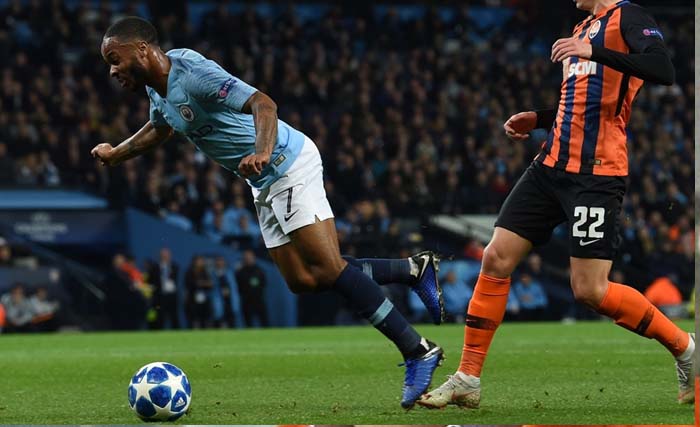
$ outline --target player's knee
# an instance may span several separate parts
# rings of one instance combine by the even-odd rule
[[[302,294],[311,293],[317,291],[318,284],[313,274],[301,274],[297,275],[293,278],[287,280],[287,284],[290,291],[297,295]]]
[[[489,276],[502,278],[510,276],[514,268],[517,261],[513,261],[513,257],[507,251],[500,247],[491,243],[484,249],[482,261],[482,273]]]
[[[317,290],[327,290],[332,288],[336,282],[346,264],[345,262],[329,262],[311,269],[312,273],[317,284]]]
[[[605,295],[607,287],[607,280],[602,280],[599,278],[583,273],[572,273],[571,278],[571,285],[576,301],[584,304],[595,309],[599,306]]]

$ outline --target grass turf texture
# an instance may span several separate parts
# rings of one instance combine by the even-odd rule
[[[693,424],[692,406],[676,404],[677,381],[672,358],[658,343],[642,338],[604,321],[571,325],[506,323],[499,329],[483,373],[482,406],[477,410],[461,410],[452,406],[437,412],[417,407],[408,413],[399,407],[403,369],[396,366],[401,358],[392,345],[370,327],[219,331],[158,332],[0,336],[0,424],[49,424],[140,423],[127,405],[127,383],[138,368],[151,361],[169,361],[184,369],[193,386],[193,400],[190,413],[177,422],[184,424],[487,424]],[[461,350],[463,326],[447,325],[439,327],[419,326],[421,332],[444,346],[448,359],[436,372],[433,385],[439,385],[457,367]],[[682,327],[691,329],[691,322],[683,322]]]

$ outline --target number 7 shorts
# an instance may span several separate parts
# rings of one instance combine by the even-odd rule
[[[623,199],[626,189],[625,177],[575,174],[548,167],[534,161],[519,180],[503,204],[496,222],[496,226],[509,230],[528,240],[536,247],[549,241],[553,230],[561,223],[567,222],[570,252],[571,257],[613,260],[621,244],[620,227],[620,215]]]
[[[263,189],[252,188],[253,197],[264,242],[268,249],[278,247],[290,242],[289,234],[298,229],[334,217],[332,210],[326,196],[323,179],[323,166],[320,154],[315,144],[309,138],[305,138],[304,146],[292,165],[284,175],[267,188]]]

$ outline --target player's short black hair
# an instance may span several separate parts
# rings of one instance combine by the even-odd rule
[[[120,19],[110,26],[105,33],[104,38],[115,37],[124,40],[142,40],[150,44],[158,44],[158,36],[155,27],[148,21],[142,18],[135,16],[129,16]]]

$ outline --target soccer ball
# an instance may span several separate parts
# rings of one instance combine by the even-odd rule
[[[173,364],[162,362],[154,362],[141,367],[132,378],[128,388],[128,398],[130,407],[141,419],[149,421],[171,421],[177,419],[187,412],[191,402],[191,386],[184,372]]]

